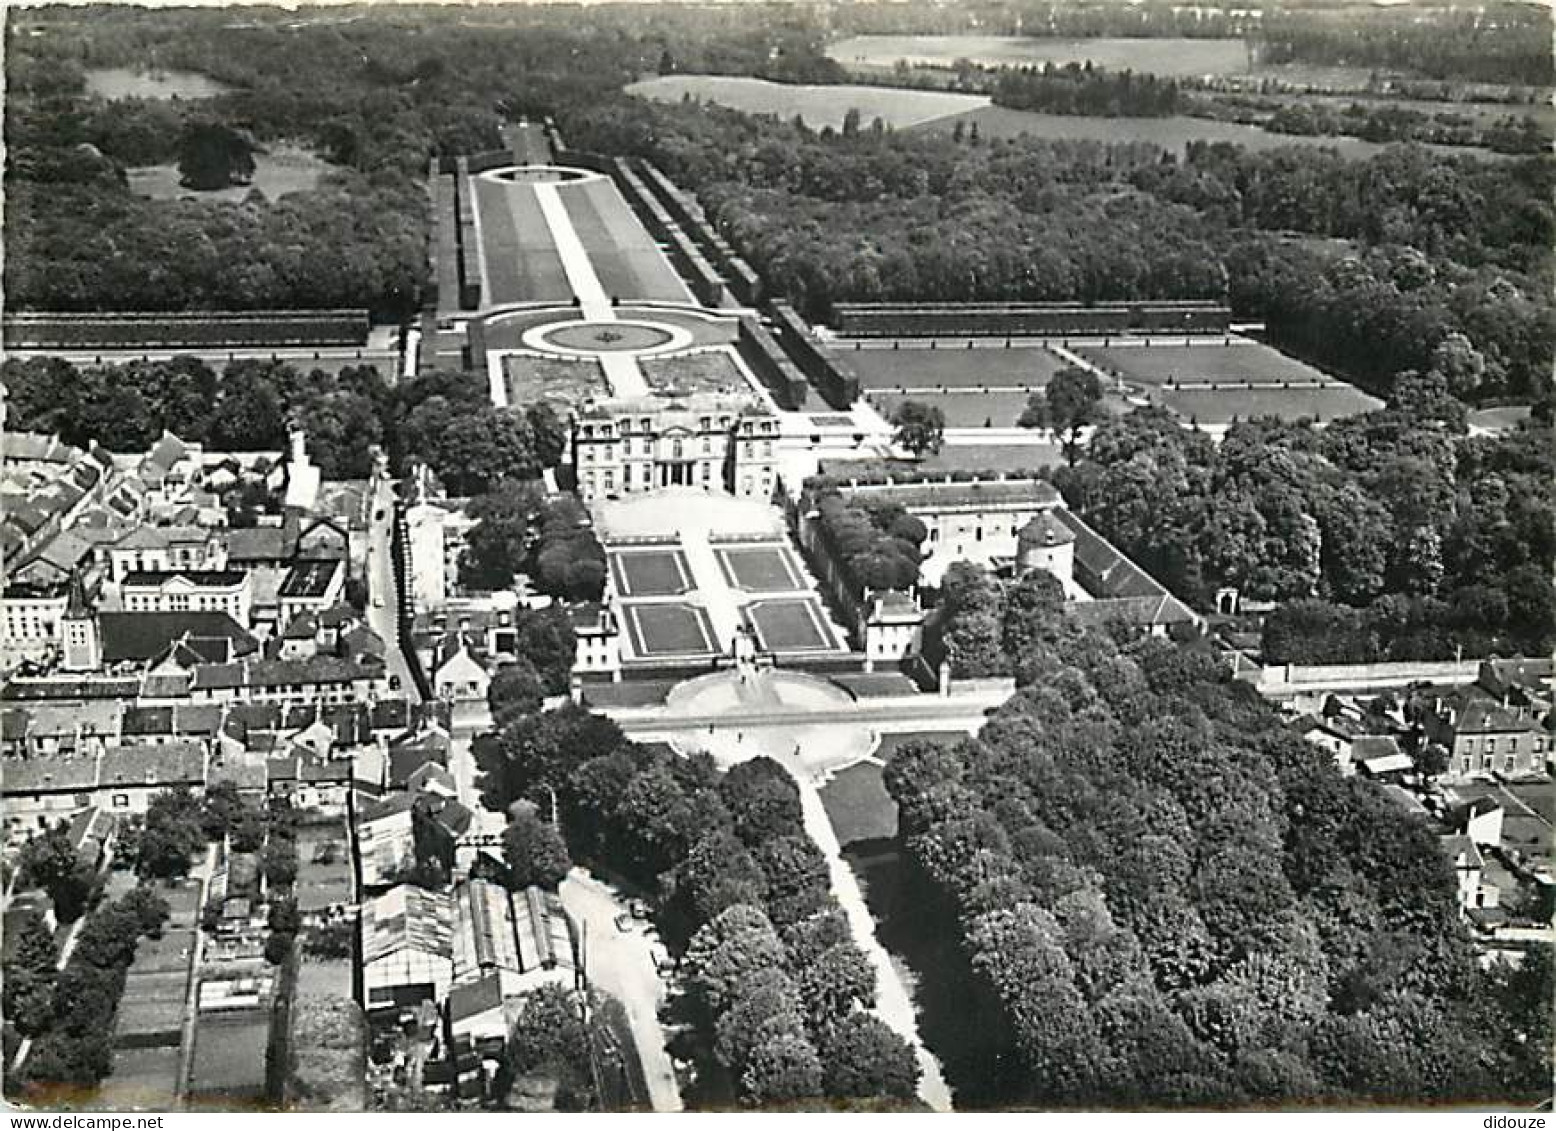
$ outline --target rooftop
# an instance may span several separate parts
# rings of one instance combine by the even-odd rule
[[[179,579],[196,588],[224,589],[242,585],[248,579],[249,573],[243,570],[144,570],[127,573],[121,583],[124,588],[159,587]]]
[[[184,640],[208,662],[212,660],[224,661],[258,651],[258,642],[226,612],[181,611],[177,612],[105,612],[98,614],[104,664],[113,664],[128,661],[145,662],[157,657],[176,641]]]

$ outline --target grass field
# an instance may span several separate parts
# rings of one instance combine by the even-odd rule
[[[113,1054],[112,1074],[100,1084],[96,1097],[104,1107],[124,1111],[140,1109],[166,1111],[173,1109],[181,1055],[179,1047],[175,1045],[155,1048],[116,1049]]]
[[[628,604],[622,606],[625,621],[636,653],[641,656],[692,655],[708,654],[715,650],[712,631],[706,614],[702,609],[682,603],[654,604]]]
[[[1077,354],[1135,384],[1153,386],[1176,382],[1251,382],[1277,385],[1286,382],[1327,382],[1333,380],[1317,369],[1260,343],[1244,342],[1231,345],[1074,347]]]
[[[733,587],[756,592],[788,591],[803,589],[803,580],[794,565],[790,551],[784,547],[750,547],[746,548],[717,548],[715,552],[726,579]]]
[[[124,68],[95,68],[84,71],[87,92],[105,99],[133,98],[150,100],[199,99],[217,96],[229,90],[228,86],[204,75],[192,72],[176,71],[142,72]]]
[[[527,185],[498,182],[477,176],[471,180],[481,227],[481,240],[491,292],[482,299],[488,305],[528,301],[570,302],[573,294],[533,188]]]
[[[1382,402],[1350,386],[1339,385],[1320,388],[1301,388],[1285,389],[1277,387],[1248,389],[1225,388],[1214,390],[1161,390],[1156,395],[1160,402],[1175,411],[1185,420],[1205,425],[1216,425],[1268,415],[1290,420],[1312,417],[1323,423],[1373,410],[1381,406]]]
[[[871,762],[861,762],[839,772],[818,792],[840,845],[846,847],[857,842],[887,839],[896,836],[898,824],[898,808],[884,787],[881,767]]]
[[[867,389],[952,389],[1006,386],[1041,387],[1064,363],[1044,348],[1033,346],[965,349],[965,342],[957,341],[954,348],[865,349],[837,351],[860,376],[862,386]]]
[[[271,201],[291,193],[313,190],[331,166],[307,150],[292,146],[274,145],[266,152],[254,154],[255,171],[251,184],[209,191],[191,190],[180,185],[177,166],[169,164],[129,168],[126,172],[129,188],[135,194],[156,199],[176,199],[180,198],[240,202],[255,188]]]
[[[838,646],[826,624],[826,618],[814,597],[782,599],[757,601],[745,607],[743,613],[754,630],[762,650],[777,652],[834,649]]]
[[[863,35],[829,44],[826,54],[846,66],[891,67],[897,60],[948,67],[959,59],[994,65],[1090,63],[1112,70],[1126,69],[1168,77],[1231,76],[1251,73],[1279,77],[1285,81],[1351,89],[1364,89],[1370,75],[1367,68],[1255,64],[1250,68],[1248,54],[1242,39],[1097,37],[1080,39],[976,36]]]
[[[1014,427],[1030,396],[1024,392],[980,393],[925,393],[916,391],[908,394],[875,394],[870,397],[871,402],[882,415],[889,419],[897,404],[910,400],[939,407],[944,415],[947,428]]]
[[[268,1013],[251,1013],[236,1017],[203,1017],[196,1028],[194,1056],[189,1079],[189,1091],[192,1097],[204,1099],[206,1103],[228,1103],[257,1100],[264,1088],[266,1068],[265,1064],[269,1030]]]
[[[726,348],[667,358],[644,358],[637,363],[648,386],[656,393],[667,393],[672,390],[689,393],[745,394],[751,392],[751,386],[732,354]]]
[[[298,877],[296,887],[298,908],[303,912],[320,911],[334,904],[350,903],[353,895],[349,847],[344,826],[320,826],[301,827],[298,834]]]
[[[570,406],[581,405],[587,398],[606,395],[608,387],[599,363],[592,360],[566,360],[548,357],[514,355],[502,359],[509,404],[517,406],[544,400]]]
[[[612,181],[599,179],[560,186],[559,193],[573,226],[591,261],[592,267],[606,294],[622,301],[641,300],[687,302],[691,296],[656,243],[631,210]]]
[[[840,127],[850,109],[857,109],[866,127],[878,116],[892,127],[904,128],[990,104],[986,96],[944,92],[847,85],[813,86],[774,83],[755,78],[711,75],[673,75],[653,78],[629,85],[626,92],[659,102],[678,103],[686,96],[752,114],[771,114],[790,120],[798,113],[811,128]]]
[[[618,592],[623,597],[641,597],[679,595],[691,588],[690,572],[683,554],[677,549],[656,550],[613,551],[610,555],[612,569]]]

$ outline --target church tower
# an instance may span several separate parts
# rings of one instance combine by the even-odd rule
[[[99,624],[95,609],[87,596],[84,584],[79,571],[72,574],[66,605],[61,624],[63,643],[63,669],[72,672],[85,672],[98,670],[102,665],[102,651]]]

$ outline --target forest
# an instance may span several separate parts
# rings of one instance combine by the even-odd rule
[[[1265,319],[1273,342],[1345,375],[1383,396],[1401,370],[1423,370],[1432,351],[1452,333],[1467,336],[1489,363],[1468,401],[1543,397],[1556,344],[1549,250],[1556,235],[1556,161],[1547,156],[1492,164],[1399,145],[1365,161],[1295,147],[1254,153],[1229,145],[1194,144],[1182,159],[1149,144],[1017,139],[959,144],[938,133],[864,131],[848,137],[700,105],[663,106],[629,101],[564,115],[564,133],[578,147],[648,157],[697,193],[724,236],[811,319],[825,319],[838,301],[1096,301],[1138,299],[1229,299],[1239,319]]]
[[[1119,638],[1081,628],[1063,614],[1058,584],[1040,571],[1017,583],[1004,613],[1000,642],[1017,674],[1018,691],[975,738],[951,747],[921,741],[896,750],[884,774],[900,812],[899,838],[913,869],[915,911],[960,934],[972,974],[964,1008],[977,1014],[991,1051],[953,1082],[960,1106],[1143,1107],[1523,1101],[1549,1091],[1551,949],[1535,949],[1521,967],[1479,968],[1456,905],[1453,876],[1433,834],[1370,781],[1341,777],[1330,756],[1283,729],[1255,690],[1227,678],[1215,656],[1150,638]]]
[[[1244,598],[1279,603],[1264,627],[1264,658],[1267,663],[1453,659],[1461,648],[1465,656],[1548,654],[1556,643],[1556,599],[1550,583],[1550,563],[1556,559],[1556,445],[1547,426],[1494,437],[1468,437],[1445,375],[1471,349],[1461,339],[1439,352],[1425,376],[1409,375],[1385,409],[1332,423],[1325,428],[1260,420],[1233,424],[1219,446],[1158,410],[1142,410],[1100,424],[1079,464],[1055,472],[1055,481],[1077,512],[1150,573],[1195,607],[1208,608],[1222,585],[1236,587]]]

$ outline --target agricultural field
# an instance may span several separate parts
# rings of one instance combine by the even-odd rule
[[[843,65],[872,69],[892,68],[898,60],[929,66],[950,67],[959,59],[990,66],[1018,66],[1090,62],[1110,70],[1129,70],[1169,77],[1239,76],[1252,74],[1290,83],[1333,89],[1364,89],[1371,73],[1367,68],[1325,67],[1306,65],[1253,63],[1243,39],[1102,37],[1078,39],[978,36],[863,35],[829,44],[827,54]]]
[[[595,179],[561,187],[559,193],[571,222],[591,262],[594,271],[606,294],[623,301],[638,300],[691,302],[691,296],[661,250],[610,180]]]
[[[815,86],[777,83],[749,77],[706,75],[670,75],[641,81],[625,87],[628,93],[659,102],[680,103],[686,96],[752,114],[773,114],[788,119],[800,114],[807,125],[818,130],[827,125],[839,130],[849,109],[857,109],[865,127],[879,116],[889,127],[906,128],[989,105],[987,96],[860,85]]]
[[[200,99],[215,97],[228,91],[229,87],[202,74],[180,71],[143,72],[124,68],[96,68],[85,71],[86,87],[89,93],[108,100],[131,98],[151,100]]]
[[[965,341],[941,341],[938,348],[889,349],[871,348],[852,350],[839,346],[834,349],[859,376],[864,389],[963,389],[1013,387],[1032,389],[1042,387],[1064,362],[1040,346],[965,349]]]
[[[570,302],[573,294],[534,190],[530,186],[474,177],[471,182],[478,217],[488,292],[482,299],[488,305],[530,301]]]
[[[313,153],[300,147],[279,144],[254,154],[255,172],[251,184],[206,191],[189,190],[180,184],[177,166],[169,164],[130,168],[126,170],[129,189],[138,195],[163,200],[182,198],[240,203],[254,189],[273,201],[291,193],[310,191],[317,188],[323,176],[331,170],[331,166]]]
[[[1290,382],[1334,384],[1335,380],[1319,370],[1258,342],[1238,342],[1230,345],[1076,346],[1073,352],[1131,384],[1153,386],[1174,383],[1210,383],[1249,382],[1275,385]]]

